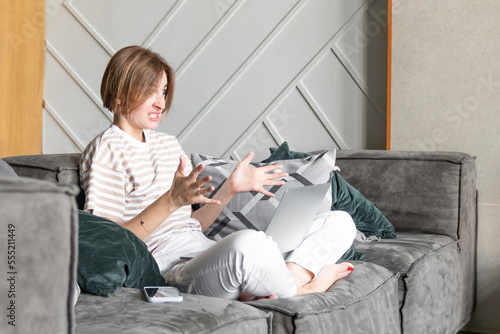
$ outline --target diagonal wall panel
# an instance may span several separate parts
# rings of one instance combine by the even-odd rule
[[[188,151],[197,149],[217,156],[225,153],[230,146],[253,121],[260,116],[273,101],[301,71],[343,25],[339,17],[352,16],[363,3],[363,1],[351,1],[347,2],[343,1],[303,1],[297,9],[290,13],[289,18],[275,30],[274,34],[269,37],[264,48],[258,50],[258,54],[228,87],[221,93],[225,95],[203,112],[207,114],[204,119],[224,119],[225,122],[216,123],[209,129],[201,122],[193,126],[187,134],[180,138]],[[196,143],[195,133],[201,137],[211,136],[211,142]]]
[[[268,156],[268,147],[278,145],[286,139],[294,150],[312,150],[336,147],[342,149],[385,148],[385,109],[387,22],[387,3],[383,0],[188,0],[151,1],[146,5],[140,0],[120,1],[47,0],[47,66],[45,74],[45,98],[48,104],[44,114],[44,153],[78,152],[96,135],[110,125],[111,115],[102,108],[99,93],[100,79],[111,54],[126,44],[141,44],[162,54],[176,68],[178,79],[175,99],[171,113],[158,129],[178,136],[187,153],[196,152],[240,159],[251,149],[256,152],[256,160]]]
[[[225,94],[232,83],[241,77],[241,68],[259,47],[276,26],[289,12],[298,1],[276,0],[264,11],[265,6],[270,1],[260,0],[245,1],[240,4],[235,10],[228,13],[228,19],[209,36],[209,42],[204,45],[203,49],[197,51],[196,56],[191,59],[178,74],[178,86],[172,112],[161,129],[167,132],[181,135],[181,140],[191,135],[187,134],[200,123],[201,118],[195,120],[195,116],[205,116],[208,109],[206,105],[214,99],[219,101],[221,96]]]

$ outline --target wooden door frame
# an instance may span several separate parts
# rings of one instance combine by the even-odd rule
[[[45,59],[45,31],[46,27],[45,0],[0,0],[0,63],[2,67],[0,75],[0,158],[6,156],[42,153],[43,92]]]

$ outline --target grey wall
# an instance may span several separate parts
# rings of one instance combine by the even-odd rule
[[[177,136],[186,151],[240,159],[251,149],[256,150],[256,159],[268,157],[268,148],[287,140],[293,150],[304,151],[335,147],[343,149],[385,148],[386,102],[387,2],[383,0],[153,0],[144,1],[47,0],[47,38],[44,123],[43,128],[43,153],[79,152],[99,133],[110,125],[111,115],[102,108],[99,92],[101,76],[111,55],[123,46],[137,44],[149,47],[163,55],[176,70],[178,80],[174,102],[170,114],[160,126],[160,130]]]
[[[479,205],[477,269],[478,273],[477,308],[467,328],[477,331],[491,333],[500,333],[500,210],[500,85],[500,2],[495,0],[471,1],[444,0],[438,1],[422,0],[418,1],[393,0],[392,100],[391,148],[395,150],[440,150],[465,152],[477,156]]]

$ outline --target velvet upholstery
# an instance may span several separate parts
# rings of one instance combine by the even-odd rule
[[[240,302],[225,300],[218,298],[185,294],[183,302],[175,303],[163,303],[155,304],[147,302],[142,291],[136,289],[124,288],[111,298],[95,296],[83,292],[75,309],[76,313],[76,334],[91,334],[102,333],[108,334],[191,333],[235,333],[250,334],[269,333],[272,315]]]
[[[24,177],[17,178],[0,176],[0,246],[3,254],[0,258],[0,265],[2,269],[2,278],[0,284],[0,290],[2,310],[2,320],[0,324],[0,333],[73,333],[74,319],[73,302],[75,293],[74,288],[76,269],[78,224],[76,207],[74,200],[77,190],[75,186],[64,186],[45,181],[29,179]],[[6,308],[14,306],[13,313]],[[8,254],[12,258],[8,259],[14,262],[7,263]],[[8,324],[8,321],[13,321],[15,326]],[[6,317],[12,314],[13,318]]]
[[[353,261],[355,270],[346,278],[338,281],[325,293],[317,293],[303,296],[273,300],[261,300],[248,303],[262,310],[270,310],[273,314],[273,333],[400,333],[400,324],[398,299],[398,274],[394,274],[385,268],[370,263]]]
[[[80,186],[79,179],[79,162],[81,154],[77,153],[73,153],[71,154],[56,154],[34,155],[29,155],[6,157],[3,160],[13,167],[18,176],[22,176],[55,182],[65,184],[71,184]],[[76,196],[77,205],[79,209],[83,209],[84,201],[84,194],[82,189]]]
[[[331,333],[456,333],[469,319],[474,306],[477,206],[475,159],[467,154],[447,152],[344,151],[337,151],[337,165],[342,169],[342,177],[378,208],[396,228],[399,239],[385,239],[377,241],[356,241],[355,245],[366,257],[354,263],[355,268],[350,276],[335,283],[328,292],[289,299],[256,301],[244,303],[200,296],[186,295],[185,302],[172,305],[153,305],[145,301],[140,290],[124,288],[109,298],[82,293],[75,308],[77,333],[117,332],[130,333]],[[63,187],[64,196],[47,196],[47,181],[40,187],[39,181],[20,178],[23,184],[15,184],[0,178],[0,209],[16,221],[29,222],[30,232],[34,229],[39,233],[19,236],[24,248],[41,250],[24,256],[31,257],[36,271],[26,270],[22,279],[41,300],[30,304],[30,296],[20,295],[20,300],[26,307],[23,322],[27,332],[41,326],[39,322],[26,319],[46,319],[42,326],[64,325],[44,332],[70,333],[73,329],[71,299],[72,282],[69,272],[61,268],[77,268],[68,256],[63,260],[53,260],[68,253],[78,234],[74,210],[70,209],[66,201],[68,187]],[[78,154],[4,158],[18,174],[78,184]],[[56,282],[63,291],[57,298],[38,289],[40,269],[42,279],[50,269],[51,282]],[[55,309],[44,307],[54,301]],[[24,318],[29,313],[32,318]]]
[[[337,155],[338,166],[342,169],[344,178],[376,205],[395,227],[398,235],[405,232],[424,237],[428,234],[442,235],[456,241],[422,258],[416,259],[409,272],[402,276],[400,286],[404,287],[404,295],[400,296],[403,303],[401,310],[403,333],[422,333],[422,328],[426,328],[428,333],[456,333],[470,318],[474,305],[475,281],[475,262],[477,226],[477,203],[475,158],[462,153],[450,152],[406,152],[384,151],[339,151]],[[444,288],[439,280],[450,280],[454,283]],[[364,248],[355,242],[355,248],[369,256]],[[428,298],[428,294],[432,294],[432,301]]]
[[[347,152],[339,151],[337,155],[337,164],[342,170],[344,179],[352,185],[377,206],[395,227],[398,232],[412,232],[442,234],[458,239],[459,227],[459,210],[461,170],[463,164],[470,163],[471,158],[459,153],[453,153],[407,152],[401,153],[390,151],[373,151]],[[469,173],[468,177],[475,178],[475,173]],[[368,159],[370,163],[363,163]]]
[[[77,281],[82,290],[101,296],[113,296],[121,287],[141,288],[148,286],[165,286],[166,282],[160,272],[157,264],[144,242],[129,230],[110,220],[79,210],[78,215],[79,227]]]
[[[17,175],[13,168],[6,162],[1,159],[0,160],[0,176],[4,176],[17,177]]]

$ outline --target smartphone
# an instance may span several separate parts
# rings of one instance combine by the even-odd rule
[[[183,301],[183,295],[179,292],[177,288],[169,286],[162,286],[160,287],[145,287],[143,288],[146,299],[150,302],[155,303],[175,302],[179,302]]]

